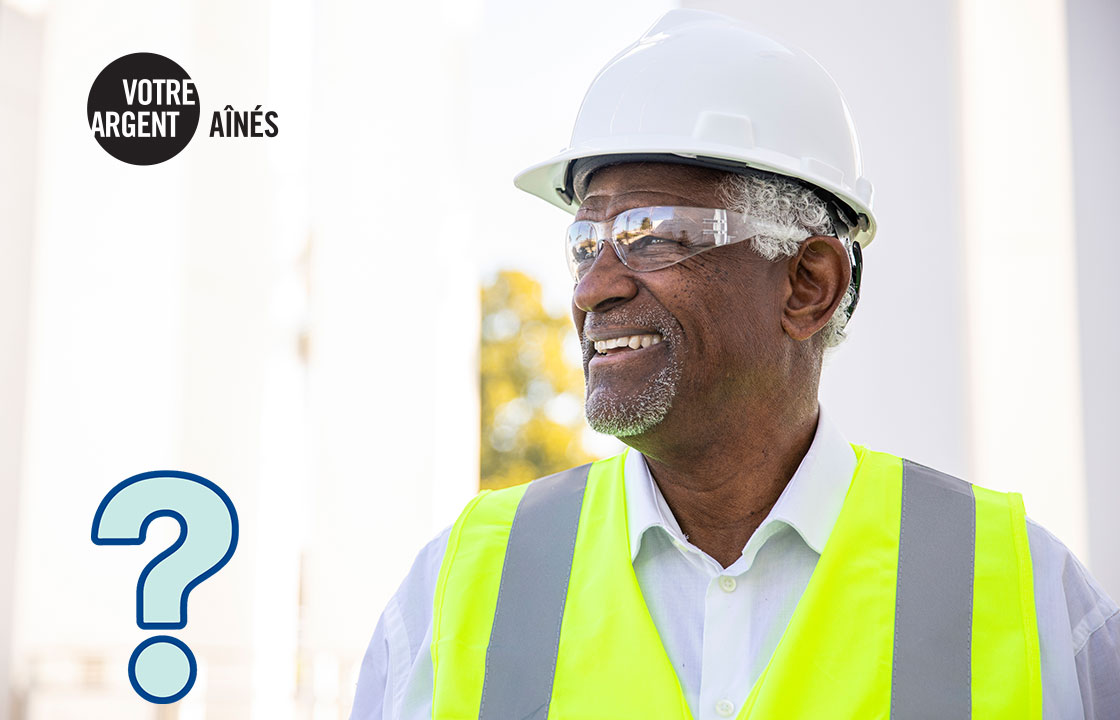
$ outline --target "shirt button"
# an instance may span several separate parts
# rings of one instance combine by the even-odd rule
[[[734,705],[730,700],[724,699],[717,702],[715,706],[716,712],[723,717],[731,717],[734,711]]]
[[[729,593],[735,590],[737,584],[735,579],[730,576],[720,576],[719,583],[723,590]]]

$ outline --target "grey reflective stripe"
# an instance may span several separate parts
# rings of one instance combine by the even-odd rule
[[[975,535],[975,498],[970,483],[903,459],[902,505],[892,672],[891,719],[898,720],[925,718],[944,720],[962,719],[971,717],[971,644]]]
[[[493,624],[488,646],[479,720],[543,720],[547,717],[558,651],[559,637],[584,491],[590,464],[542,478],[530,483],[515,512],[507,545]]]

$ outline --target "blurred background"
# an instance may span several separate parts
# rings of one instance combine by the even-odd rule
[[[480,487],[522,482],[619,448],[583,426],[578,352],[567,316],[571,286],[558,241],[568,216],[511,186],[514,173],[564,147],[583,93],[598,69],[674,4],[667,2],[444,0],[408,3],[343,0],[0,0],[0,718],[335,719],[348,717],[360,661],[381,611],[422,545],[449,524]],[[725,1],[683,3],[735,15],[809,50],[834,75],[853,108],[881,230],[865,257],[864,292],[846,343],[828,359],[820,397],[851,441],[900,454],[993,488],[1021,490],[1029,513],[1071,547],[1115,598],[1120,596],[1120,486],[1112,454],[1120,401],[1120,332],[1114,211],[1120,161],[1120,5],[1113,0]],[[125,674],[129,655],[146,636],[135,624],[135,583],[141,568],[179,533],[172,519],[157,519],[144,546],[104,548],[90,543],[92,515],[108,489],[133,474],[156,469],[186,469],[224,487],[241,515],[241,542],[230,564],[192,592],[185,640],[199,659],[199,680],[187,698],[172,706],[152,706],[134,695]],[[92,138],[84,113],[89,86],[103,66],[139,50],[165,54],[191,73],[202,105],[201,127],[186,151],[160,166],[135,168],[110,158]],[[226,105],[278,111],[279,136],[268,140],[207,138],[208,115]]]

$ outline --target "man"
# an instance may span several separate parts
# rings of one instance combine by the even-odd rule
[[[816,399],[823,352],[838,343],[858,299],[861,247],[870,244],[876,229],[848,113],[831,79],[809,57],[708,12],[672,11],[603,69],[584,99],[568,151],[517,176],[518,186],[577,213],[564,241],[574,281],[573,317],[583,343],[587,418],[593,427],[621,438],[631,448],[621,456],[512,488],[478,495],[448,530],[426,546],[381,618],[363,662],[352,718],[373,718],[1120,718],[1120,614],[1062,543],[1025,517],[1019,496],[985,490],[908,461],[847,443]]]

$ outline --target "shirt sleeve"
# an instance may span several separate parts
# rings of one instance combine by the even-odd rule
[[[1109,617],[1087,635],[1085,643],[1075,657],[1086,718],[1097,720],[1120,720],[1120,614],[1114,611]]]
[[[1031,550],[1042,667],[1044,720],[1120,720],[1120,615],[1116,604],[1099,585],[1080,561],[1054,535],[1028,519],[1028,533]]]
[[[361,664],[350,720],[404,720],[407,704],[424,698],[430,704],[431,690],[431,667],[430,644],[433,600],[436,582],[451,529],[450,525],[419,552],[410,570],[386,606],[377,624]],[[426,696],[423,688],[409,687],[426,683]]]

